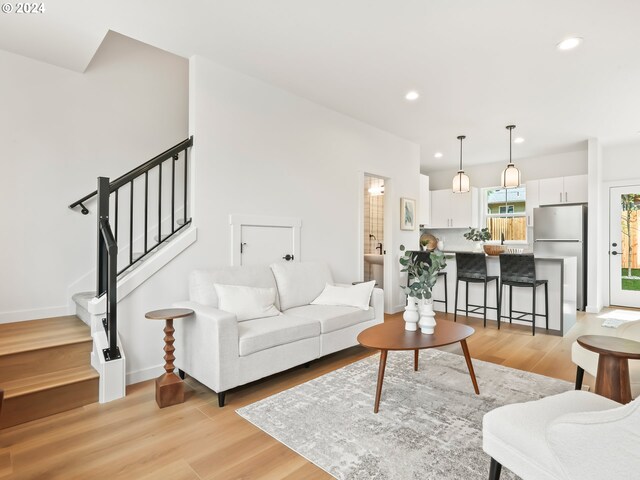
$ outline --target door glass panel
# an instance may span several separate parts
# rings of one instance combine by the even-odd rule
[[[640,210],[640,193],[636,194],[621,194],[621,243],[619,251],[621,256],[621,286],[622,290],[640,291],[640,252],[638,248],[638,243],[640,230],[638,210]]]

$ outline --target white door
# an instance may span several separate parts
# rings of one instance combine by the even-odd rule
[[[539,201],[540,205],[556,205],[564,202],[564,181],[563,177],[541,179],[539,182]]]
[[[640,228],[640,185],[610,188],[610,243],[609,247],[610,273],[610,304],[619,306],[640,307],[640,250],[639,246]]]
[[[241,230],[241,265],[269,265],[277,262],[294,261],[294,227],[262,226],[242,225]]]

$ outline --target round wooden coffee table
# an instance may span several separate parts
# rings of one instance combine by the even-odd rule
[[[389,321],[369,328],[361,332],[357,338],[358,342],[364,346],[381,350],[374,409],[374,413],[378,413],[387,356],[389,350],[414,350],[414,371],[418,371],[419,350],[438,347],[460,342],[476,394],[480,394],[466,341],[466,339],[476,331],[467,325],[441,320],[436,325],[434,334],[428,335],[423,334],[419,331],[405,331],[405,321]]]
[[[640,342],[617,337],[593,335],[585,335],[577,339],[578,344],[586,349],[599,354],[595,389],[596,393],[623,404],[629,403],[632,399],[631,394],[628,359],[640,359]]]

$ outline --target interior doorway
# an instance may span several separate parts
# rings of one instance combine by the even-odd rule
[[[617,187],[610,188],[610,229],[609,262],[610,304],[613,305],[640,308],[640,250],[639,246],[640,234],[640,184],[631,186]]]
[[[364,270],[363,275],[364,281],[376,280],[376,287],[384,288],[385,225],[384,221],[385,199],[385,190],[384,179],[373,175],[365,174],[364,183],[364,203],[363,234]]]

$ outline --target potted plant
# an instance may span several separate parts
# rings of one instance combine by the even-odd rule
[[[432,298],[432,290],[437,281],[438,274],[446,265],[446,258],[442,251],[437,250],[427,253],[408,251],[401,244],[400,249],[402,254],[399,260],[402,267],[401,272],[406,272],[409,278],[408,285],[400,287],[407,296],[407,304],[403,317],[405,321],[405,329],[412,331],[417,330],[418,319],[422,333],[433,334],[436,323],[434,317]],[[417,306],[418,302],[420,306],[419,315]]]
[[[469,231],[463,235],[467,240],[475,242],[475,249],[478,250],[482,249],[483,242],[485,242],[491,239],[491,231],[487,228],[478,229],[469,227]]]

